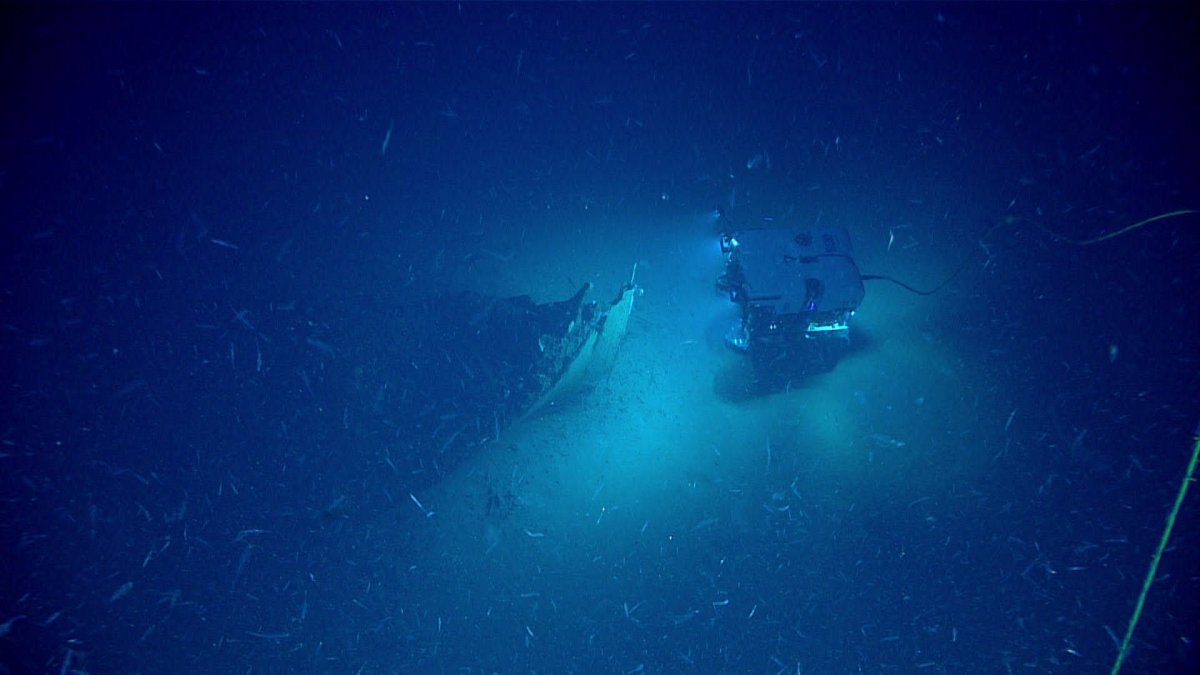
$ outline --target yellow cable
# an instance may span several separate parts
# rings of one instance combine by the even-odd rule
[[[1142,588],[1110,674],[1117,675],[1127,655],[1132,636],[1143,609],[1146,597],[1153,582],[1161,559],[1169,539],[1179,511],[1186,495],[1189,484],[1192,480],[1200,453],[1200,425],[1193,436],[1194,444],[1192,456],[1172,509],[1169,513],[1163,533],[1153,558]]]
[[[1110,674],[1117,675],[1128,653],[1131,639],[1141,615],[1149,590],[1155,579],[1160,562],[1171,535],[1178,514],[1186,496],[1188,487],[1193,478],[1200,454],[1200,424],[1193,436],[1194,443],[1192,456],[1178,492],[1142,587]],[[1100,243],[1120,236],[1149,224],[1159,221],[1190,214],[1198,213],[1198,210],[1184,209],[1164,213],[1138,222],[1110,233],[1084,240],[1076,240],[1062,235],[1039,225],[1041,229],[1056,238],[1077,246],[1085,246]]]
[[[1117,237],[1154,222],[1185,215],[1198,213],[1198,210],[1184,209],[1165,213],[1146,219],[1113,232],[1090,239],[1084,240],[1075,240],[1043,227],[1042,229],[1056,238],[1078,246],[1084,246],[1099,243]]]

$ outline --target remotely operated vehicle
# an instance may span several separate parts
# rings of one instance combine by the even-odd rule
[[[725,221],[720,236],[720,247],[725,259],[724,271],[717,280],[717,289],[738,306],[738,315],[724,337],[727,346],[751,356],[757,371],[778,374],[816,373],[831,369],[849,346],[850,319],[865,297],[863,278],[853,258],[850,237],[844,228],[831,226],[779,226],[733,229]]]

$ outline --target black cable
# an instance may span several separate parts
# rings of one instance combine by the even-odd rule
[[[895,284],[913,293],[924,296],[932,295],[938,292],[957,276],[967,266],[964,264],[935,287],[927,291],[918,289],[892,277],[884,275],[860,275],[860,279],[864,281],[875,280],[884,280]]]

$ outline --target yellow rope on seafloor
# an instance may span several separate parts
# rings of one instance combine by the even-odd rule
[[[1120,645],[1118,654],[1109,675],[1117,675],[1127,655],[1132,636],[1142,612],[1148,592],[1155,578],[1158,567],[1174,526],[1178,514],[1184,501],[1189,484],[1192,480],[1200,453],[1200,425],[1199,423],[1193,437],[1194,444],[1191,459],[1178,491],[1176,499],[1167,519],[1165,527],[1154,555],[1123,639]]]

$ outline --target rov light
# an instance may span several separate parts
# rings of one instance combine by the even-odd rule
[[[722,253],[728,254],[739,246],[737,238],[731,235],[723,234],[720,239],[720,246]]]

